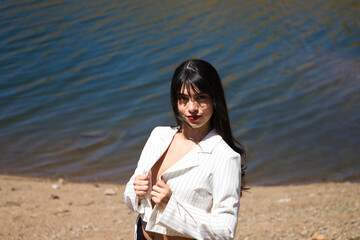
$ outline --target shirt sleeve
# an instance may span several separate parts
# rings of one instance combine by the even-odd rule
[[[135,176],[139,175],[143,173],[141,170],[141,166],[139,163],[138,166],[130,179],[127,184],[126,187],[124,194],[124,200],[127,207],[132,210],[141,214],[144,213],[144,207],[141,200],[140,202],[139,199],[135,193],[134,187],[133,183],[134,183]]]
[[[203,209],[197,208],[188,203],[184,203],[178,200],[175,193],[172,195],[165,209],[162,213],[158,212],[156,218],[157,224],[167,227],[189,237],[200,239],[232,239],[235,235],[237,224],[240,201],[241,177],[241,158],[239,154],[238,155],[219,160],[221,162],[214,173],[213,188],[213,205],[211,211],[207,212]]]
[[[132,210],[141,214],[144,213],[144,205],[141,200],[139,203],[139,198],[136,196],[133,183],[134,181],[135,176],[142,174],[140,171],[136,171],[139,169],[137,168],[127,184],[126,187],[124,194],[124,200],[127,207]]]
[[[149,148],[151,148],[150,144],[149,143],[151,142],[150,138],[154,137],[154,134],[156,134],[156,128],[155,128],[150,135],[142,151],[141,155],[134,173],[126,185],[125,191],[124,194],[124,200],[127,207],[132,210],[141,214],[144,213],[145,203],[146,199],[141,199],[143,200],[139,201],[139,198],[136,196],[134,188],[134,180],[136,176],[143,174],[146,168],[146,159],[145,155],[147,154]],[[149,172],[145,172],[146,175]]]

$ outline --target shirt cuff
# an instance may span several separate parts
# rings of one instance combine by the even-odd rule
[[[135,204],[134,208],[135,208],[134,210],[140,214],[143,214],[145,212],[145,208],[144,203],[145,199],[141,199],[139,202],[139,199],[136,195],[135,199],[135,203],[134,206]]]

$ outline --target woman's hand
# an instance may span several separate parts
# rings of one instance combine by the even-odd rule
[[[165,182],[163,178],[160,179],[162,180],[160,180],[152,187],[151,196],[152,201],[157,205],[160,211],[163,211],[165,208],[172,194],[172,192],[170,188]]]
[[[135,194],[138,196],[139,200],[144,199],[149,188],[150,183],[149,176],[144,174],[143,174],[135,177],[134,184],[133,182],[134,186]]]

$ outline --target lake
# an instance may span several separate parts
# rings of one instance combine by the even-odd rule
[[[217,68],[225,89],[234,136],[247,147],[249,154],[247,178],[251,185],[293,184],[326,181],[360,181],[360,2],[331,0],[255,1],[68,1],[61,0],[36,1],[2,1],[0,12],[0,173],[14,174],[41,177],[59,177],[79,181],[104,181],[125,183],[133,172],[145,141],[155,126],[174,124],[169,97],[170,81],[175,67],[188,58],[199,58],[209,61]]]

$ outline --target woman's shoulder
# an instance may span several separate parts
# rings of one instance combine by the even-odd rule
[[[225,154],[231,156],[231,157],[236,156],[240,156],[240,154],[234,150],[221,138],[221,139],[215,148],[214,151],[217,151],[223,154]]]
[[[218,136],[218,141],[214,147],[213,148],[211,154],[210,154],[206,164],[211,168],[214,173],[220,171],[218,170],[222,169],[237,168],[235,169],[231,169],[234,170],[241,169],[241,155],[230,147],[226,142],[226,141],[221,138],[221,136]]]
[[[210,145],[214,145],[212,147],[212,155],[214,155],[227,156],[231,158],[234,157],[240,157],[240,154],[231,148],[221,136],[220,136],[215,130],[211,132],[210,143]]]

